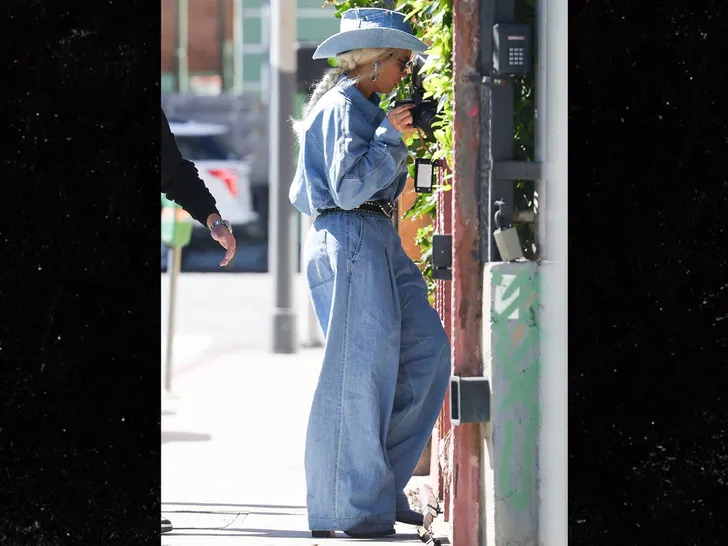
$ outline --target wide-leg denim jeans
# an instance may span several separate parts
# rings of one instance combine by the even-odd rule
[[[369,213],[340,211],[327,213],[316,219],[307,237],[304,253],[304,264],[314,308],[326,338],[325,356],[311,410],[307,433],[305,461],[309,527],[313,530],[344,530],[375,531],[393,527],[396,509],[409,508],[403,490],[412,475],[441,409],[451,371],[449,343],[438,315],[428,302],[425,284],[420,271],[403,250],[399,236],[387,218]]]

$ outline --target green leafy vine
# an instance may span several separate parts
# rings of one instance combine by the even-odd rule
[[[452,66],[453,44],[453,11],[452,0],[399,0],[399,5],[393,6],[393,1],[381,0],[327,0],[323,6],[334,5],[337,17],[350,8],[359,7],[374,7],[394,9],[407,15],[413,24],[416,36],[428,44],[427,60],[421,71],[426,94],[424,98],[437,100],[439,116],[434,134],[436,142],[428,142],[415,133],[406,141],[410,152],[408,167],[410,177],[414,177],[414,158],[419,157],[442,161],[444,165],[440,182],[431,194],[418,194],[412,207],[402,215],[401,220],[425,218],[434,220],[438,192],[451,190],[451,174],[450,168],[453,164],[454,90]],[[514,82],[515,104],[515,140],[517,160],[532,161],[534,154],[534,90],[533,77],[529,75]],[[431,268],[433,224],[418,229],[415,241],[421,252],[421,257],[416,262],[422,271],[431,297],[435,287]],[[515,209],[520,210],[533,210],[534,184],[529,181],[517,181],[515,190],[516,196]],[[517,225],[526,257],[532,257],[534,236],[532,225]],[[523,0],[517,3],[517,20],[532,24],[534,19],[534,0]],[[404,98],[409,95],[410,82],[407,78],[391,95],[383,99],[382,107],[386,109],[392,106],[394,100]]]

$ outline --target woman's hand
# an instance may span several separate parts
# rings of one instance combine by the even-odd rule
[[[413,133],[416,129],[413,125],[413,118],[410,110],[416,106],[413,104],[405,104],[393,109],[393,110],[388,113],[387,118],[392,126],[398,131],[403,134]]]
[[[223,225],[219,225],[211,229],[211,237],[219,243],[226,251],[225,256],[219,265],[222,267],[226,266],[235,255],[236,247],[236,240],[232,233]],[[216,221],[222,218],[217,214],[210,214],[207,219],[207,224],[208,228]]]
[[[224,226],[217,226],[211,230],[211,237],[218,242],[226,251],[225,256],[219,265],[222,267],[226,266],[234,256],[236,251],[236,240],[232,233]]]

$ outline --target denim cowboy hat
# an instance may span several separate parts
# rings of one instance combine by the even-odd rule
[[[352,8],[342,14],[340,25],[340,32],[330,37],[320,44],[313,55],[313,59],[319,59],[330,58],[347,51],[365,48],[391,48],[411,50],[415,53],[422,53],[429,49],[427,45],[420,40],[414,37],[412,28],[409,22],[405,20],[405,15],[398,12],[380,8]]]

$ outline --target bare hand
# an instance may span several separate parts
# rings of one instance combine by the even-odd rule
[[[387,118],[392,126],[401,133],[404,134],[410,133],[415,131],[412,114],[410,110],[416,106],[413,104],[406,104],[393,109],[393,110],[388,113]]]
[[[234,236],[225,226],[219,225],[211,230],[211,235],[214,240],[218,241],[221,246],[226,250],[225,256],[219,265],[222,267],[226,266],[235,255],[236,247],[236,241]]]

